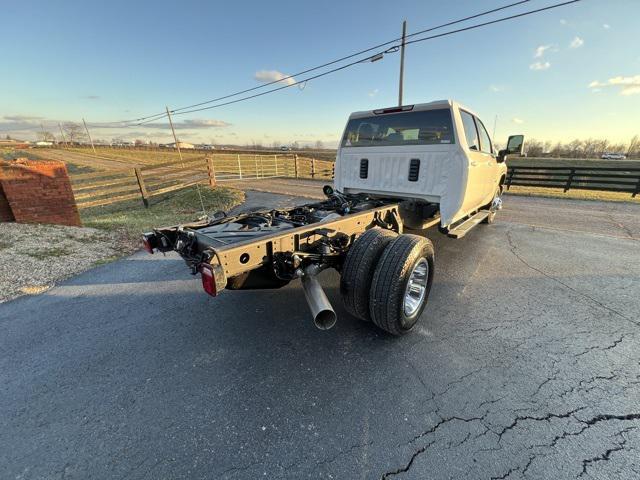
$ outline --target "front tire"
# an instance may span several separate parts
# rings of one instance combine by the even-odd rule
[[[427,239],[414,235],[400,235],[390,243],[384,251],[375,270],[372,281],[369,308],[372,321],[380,328],[394,335],[402,335],[407,333],[415,327],[426,305],[432,284],[434,271],[434,251],[432,243]]]

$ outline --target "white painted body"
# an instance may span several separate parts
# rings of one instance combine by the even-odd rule
[[[496,160],[495,149],[488,153],[470,149],[466,142],[460,110],[461,109],[477,117],[472,111],[451,100],[445,100],[430,103],[414,105],[412,111],[447,108],[451,110],[454,138],[454,142],[450,144],[359,147],[342,146],[338,148],[335,170],[335,188],[345,193],[367,193],[374,196],[395,197],[438,203],[440,207],[441,225],[446,227],[471,214],[491,202],[501,181],[506,174],[506,165]],[[420,159],[420,173],[417,181],[408,181],[408,172],[411,159]],[[360,179],[360,161],[363,157],[368,159],[368,177]],[[374,116],[372,110],[352,113],[349,119]]]

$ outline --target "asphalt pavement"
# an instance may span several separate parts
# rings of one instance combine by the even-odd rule
[[[640,478],[640,366],[640,205],[508,197],[494,225],[480,226],[460,241],[434,234],[436,270],[434,286],[418,330],[398,339],[348,316],[340,304],[337,273],[325,270],[320,278],[340,318],[332,331],[318,331],[313,324],[298,282],[278,290],[225,292],[217,298],[208,297],[177,255],[139,254],[88,271],[40,295],[22,298],[0,305],[0,479],[254,479],[258,478],[389,479],[593,478],[602,479]],[[292,205],[302,199],[249,191],[249,205]]]

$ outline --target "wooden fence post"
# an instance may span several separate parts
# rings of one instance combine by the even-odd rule
[[[259,178],[258,161],[258,157],[255,153],[254,155],[255,169],[256,180],[257,179]]]
[[[295,178],[298,178],[299,175],[298,154],[294,154],[294,164]]]
[[[216,181],[215,170],[214,166],[213,159],[209,154],[206,158],[207,162],[207,171],[209,182],[210,187],[213,188],[216,186]]]
[[[242,174],[242,170],[241,165],[240,154],[237,154],[237,160],[238,168],[239,178],[241,181],[243,177]]]
[[[277,178],[278,174],[278,169],[277,158],[277,154],[274,154],[275,171],[275,175]]]
[[[260,156],[260,161],[261,177],[264,178],[264,171],[263,156]]]
[[[135,167],[134,170],[139,188],[143,203],[146,209],[149,205],[147,197],[149,197],[148,196],[141,170],[137,167]]]
[[[564,192],[566,192],[570,189],[573,178],[575,174],[575,170],[576,169],[572,168],[568,177],[564,190]]]
[[[511,185],[514,173],[515,167],[510,167],[508,171],[507,180],[507,190],[509,190]]]
[[[315,158],[312,158],[311,161],[311,178],[313,179],[315,178],[316,168]]]

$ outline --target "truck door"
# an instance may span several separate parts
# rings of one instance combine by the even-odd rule
[[[476,208],[482,205],[486,195],[486,172],[487,168],[486,164],[487,158],[480,148],[480,142],[475,120],[473,115],[461,109],[460,111],[466,142],[466,154],[468,162],[468,178],[466,191],[462,209],[468,211]]]
[[[491,140],[484,125],[478,117],[475,117],[477,129],[479,134],[480,142],[480,149],[482,156],[481,160],[484,180],[485,192],[486,197],[485,198],[484,204],[488,203],[492,199],[499,181],[499,165],[496,159]]]

